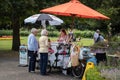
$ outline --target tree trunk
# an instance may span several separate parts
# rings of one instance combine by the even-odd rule
[[[20,30],[19,32],[20,27],[19,20],[19,16],[17,16],[13,15],[12,23],[13,31],[13,37],[12,46],[12,50],[17,51],[19,51],[20,41],[20,33],[19,35]]]

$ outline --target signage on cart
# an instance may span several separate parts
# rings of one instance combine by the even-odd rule
[[[27,50],[27,46],[23,45],[21,45],[19,49],[19,65],[22,66],[27,66],[28,65],[28,61]]]

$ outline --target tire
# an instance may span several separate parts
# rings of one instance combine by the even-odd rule
[[[82,77],[84,72],[84,66],[82,66],[82,64],[77,65],[79,66],[72,67],[72,73],[74,77]]]
[[[48,73],[51,72],[52,68],[50,64],[51,64],[50,61],[48,61],[47,70]]]

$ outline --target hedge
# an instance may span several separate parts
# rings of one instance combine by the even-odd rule
[[[88,38],[92,38],[94,33],[94,31],[90,31],[86,30],[87,31],[76,31],[75,34],[76,37],[81,37]]]
[[[12,35],[12,30],[0,30],[0,36],[8,36]]]
[[[94,31],[85,30],[87,31],[74,30],[76,31],[73,33],[75,33],[75,37],[81,37],[88,38],[92,38],[94,33]],[[12,30],[0,30],[0,36],[11,36],[12,34]],[[60,32],[58,31],[49,31],[49,36],[52,37],[58,37]],[[30,33],[30,31],[26,30],[24,31],[20,31],[20,36],[28,36]],[[40,33],[38,33],[38,36],[40,36]]]

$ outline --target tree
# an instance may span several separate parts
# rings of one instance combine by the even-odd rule
[[[13,39],[12,46],[12,50],[19,50],[20,43],[20,39],[19,30],[21,26],[20,25],[26,17],[27,17],[33,14],[38,13],[39,13],[39,9],[40,11],[41,9],[53,6],[64,3],[69,1],[71,0],[0,0],[0,17],[1,15],[0,22],[0,26],[1,24],[3,25],[8,24],[12,25],[13,33]],[[119,20],[120,16],[119,17],[120,13],[120,0],[78,0],[80,1],[86,5],[87,5],[92,8],[99,11],[100,12],[107,16],[111,18],[110,20],[106,21],[102,21],[86,19],[84,20],[83,18],[82,21],[86,22],[84,23],[93,27],[92,28],[92,29],[96,29],[96,25],[97,27],[98,28],[102,28],[102,26],[104,30],[107,29],[108,28],[105,28],[110,22],[112,23],[111,28],[112,26],[112,33],[114,33],[114,35],[120,32],[119,25],[120,27],[120,18]],[[66,17],[63,17],[64,21],[70,23],[70,18]],[[82,19],[80,19],[78,19],[80,20]]]
[[[34,13],[34,7],[37,6],[34,1],[35,0],[1,0],[0,2],[1,4],[0,5],[1,9],[0,10],[1,14],[0,15],[3,17],[4,21],[6,20],[5,17],[9,18],[9,22],[11,23],[13,30],[13,37],[12,46],[12,50],[18,51],[19,50],[20,42],[20,36],[19,31],[21,22],[20,24],[21,17],[22,19],[27,13],[27,16],[29,12],[29,14]]]
[[[113,23],[111,25],[112,36],[113,35],[120,33],[120,28],[119,30],[120,24],[120,18],[119,20],[120,16],[120,4],[119,6],[120,2],[119,0],[110,0],[108,1],[104,0],[100,8],[99,9],[99,10],[107,15],[111,18],[109,21],[110,22],[106,22],[108,26],[109,23]]]

